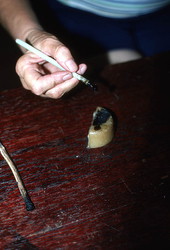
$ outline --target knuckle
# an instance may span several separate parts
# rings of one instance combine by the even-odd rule
[[[61,44],[57,46],[56,50],[56,54],[65,54],[70,53],[69,50],[65,45]]]
[[[16,63],[15,69],[17,74],[20,75],[22,62],[23,62],[23,56],[19,58]]]
[[[27,70],[30,65],[30,59],[28,55],[26,54],[22,55],[17,61],[15,67],[16,73],[21,76],[23,76],[25,71]]]
[[[39,95],[38,96],[42,94],[42,90],[40,86],[38,85],[40,84],[34,84],[32,87],[32,91],[35,95]]]
[[[46,50],[48,50],[49,46],[52,47],[50,46],[54,47],[58,46],[60,43],[56,38],[55,36],[51,35],[47,37],[46,37],[43,39],[38,43],[37,44],[38,48],[44,50],[48,49]]]
[[[56,91],[52,91],[50,94],[50,97],[56,99],[57,99],[63,96],[64,93],[62,89],[58,88]]]
[[[48,37],[41,41],[41,45],[43,46],[47,46],[55,41],[54,37],[55,38],[56,37],[51,36],[49,37]]]

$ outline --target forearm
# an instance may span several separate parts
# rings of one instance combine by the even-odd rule
[[[30,5],[28,0],[0,0],[0,19],[1,23],[5,29],[9,32],[14,39],[19,38],[23,40],[26,40],[30,33],[34,30],[41,30],[42,28],[38,22],[38,21]]]

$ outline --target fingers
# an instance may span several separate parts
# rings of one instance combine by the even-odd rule
[[[44,93],[42,96],[47,97],[54,98],[54,99],[62,97],[64,94],[68,92],[77,85],[79,81],[77,79],[73,78],[72,78],[68,80],[63,83],[59,84],[58,84]],[[86,68],[87,68],[85,64],[82,64],[79,66],[79,70],[76,72],[79,74],[84,74],[85,70],[86,72]]]
[[[73,57],[69,49],[54,36],[48,33],[44,32],[39,32],[36,36],[34,31],[33,35],[31,35],[29,39],[31,40],[33,45],[48,55],[54,58],[61,66],[67,70],[72,72],[76,72],[78,70],[78,66],[75,62]]]
[[[69,80],[64,83],[64,86],[63,84],[59,84],[52,88],[47,91],[40,96],[52,98],[54,99],[61,98],[64,94],[68,92],[78,84],[78,81],[73,78]]]
[[[16,65],[16,71],[19,76],[24,87],[25,88],[32,91],[34,94],[48,97],[53,98],[59,98],[65,93],[69,91],[77,85],[79,81],[73,77],[72,72],[76,72],[83,75],[87,68],[85,64],[77,65],[69,49],[54,36],[50,34],[43,31],[34,30],[29,34],[28,39],[29,42],[38,49],[55,59],[66,71],[62,71],[56,67],[48,63],[43,61],[42,59],[30,52],[28,52],[23,56],[19,59]]]
[[[19,75],[24,88],[31,90],[34,94],[44,96],[44,92],[46,97],[55,98],[55,99],[59,98],[65,93],[69,91],[78,84],[78,80],[72,77],[72,76],[71,72],[67,71],[61,71],[52,65],[48,63],[46,63],[42,64],[42,62],[40,58],[31,53],[27,53],[19,59],[16,65],[16,70],[18,74]],[[80,64],[82,65],[79,65],[77,73],[82,74],[86,71],[86,67],[87,68],[85,64]]]
[[[74,60],[72,55],[68,48],[58,41],[54,40],[52,41],[50,41],[50,46],[48,52],[49,52],[51,56],[52,54],[54,58],[62,67],[71,72],[76,72],[78,69],[78,67]]]
[[[87,69],[87,65],[85,64],[81,64],[80,63],[79,68],[77,72],[78,74],[83,75]]]

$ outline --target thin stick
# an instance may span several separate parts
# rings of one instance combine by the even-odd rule
[[[16,43],[23,47],[29,51],[32,52],[37,55],[41,58],[50,63],[58,68],[63,71],[65,71],[65,70],[61,65],[57,63],[57,61],[43,53],[43,52],[37,49],[25,42],[19,39],[16,39]],[[74,78],[75,78],[81,81],[87,85],[88,85],[94,89],[95,91],[96,89],[96,85],[91,83],[90,82],[89,80],[84,77],[80,75],[75,72],[72,73],[72,74]]]
[[[14,176],[18,186],[20,192],[22,197],[24,200],[26,207],[27,211],[30,211],[34,209],[35,208],[34,205],[31,200],[24,185],[19,173],[16,167],[10,157],[4,146],[3,146],[1,142],[0,143],[0,152],[6,161],[10,168]]]

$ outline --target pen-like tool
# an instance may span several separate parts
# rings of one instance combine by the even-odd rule
[[[59,68],[60,70],[65,71],[65,69],[58,63],[57,62],[57,61],[43,53],[43,52],[35,48],[29,44],[19,39],[16,39],[16,43],[23,47],[29,51],[32,52],[37,55],[41,58],[50,63]],[[74,78],[75,78],[81,81],[87,85],[93,88],[93,90],[96,90],[97,89],[96,84],[94,84],[90,83],[90,81],[81,75],[80,75],[75,72],[72,73],[72,74]]]

